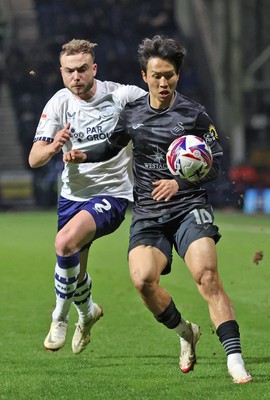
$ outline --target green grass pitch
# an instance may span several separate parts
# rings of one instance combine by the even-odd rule
[[[175,254],[172,273],[161,279],[161,284],[168,289],[185,318],[200,324],[202,333],[197,349],[198,362],[193,372],[183,375],[178,366],[179,343],[176,334],[157,323],[149,312],[144,307],[129,278],[126,255],[130,215],[116,232],[95,242],[89,258],[89,271],[93,281],[93,299],[103,306],[105,316],[93,327],[91,344],[81,355],[72,355],[71,340],[76,320],[75,309],[71,310],[67,342],[64,348],[54,353],[43,350],[43,340],[47,333],[54,304],[53,274],[55,261],[54,248],[54,239],[56,228],[56,212],[10,212],[0,214],[1,242],[0,365],[0,400],[168,400],[183,399],[188,400],[269,399],[270,385],[270,217],[261,215],[247,216],[235,212],[217,213],[216,220],[223,236],[217,246],[219,258],[219,270],[226,290],[233,301],[240,326],[243,354],[248,370],[254,375],[254,382],[246,385],[234,385],[227,374],[225,355],[212,326],[206,305],[200,296],[191,277],[184,264]],[[252,260],[257,251],[264,251],[264,259],[257,266]]]

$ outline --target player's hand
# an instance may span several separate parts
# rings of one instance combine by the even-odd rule
[[[152,183],[155,187],[151,194],[154,200],[159,201],[165,199],[165,201],[169,201],[177,192],[179,190],[179,186],[176,180],[172,179],[162,179],[160,180]]]
[[[87,158],[86,154],[82,151],[78,150],[72,150],[63,154],[63,162],[66,163],[70,162],[73,163],[81,163],[85,162]]]
[[[56,153],[60,152],[63,146],[66,142],[70,140],[71,136],[70,127],[70,123],[68,122],[65,127],[61,130],[57,132],[54,138],[52,145],[54,147],[55,153]]]

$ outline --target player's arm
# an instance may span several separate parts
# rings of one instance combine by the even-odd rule
[[[98,162],[104,161],[108,160],[118,154],[122,147],[112,146],[107,140],[101,143],[91,146],[91,149],[86,151],[75,150],[71,150],[63,154],[63,162],[66,163],[70,162],[75,164],[79,163]]]
[[[210,146],[212,154],[213,159],[211,168],[205,177],[201,178],[198,183],[202,184],[207,183],[214,180],[218,178],[221,173],[222,169],[222,162],[223,152],[222,148],[218,139],[218,134],[216,129],[212,121],[206,112],[203,112],[198,115],[196,122],[195,131],[195,135],[197,134],[204,139],[206,143]]]
[[[65,163],[70,162],[74,163],[78,163],[97,162],[106,161],[112,158],[118,154],[124,147],[126,147],[130,139],[129,135],[123,132],[118,130],[113,132],[108,139],[98,144],[93,145],[90,149],[86,151],[74,150],[67,152],[63,155],[63,160]]]
[[[174,178],[177,183],[178,183],[179,189],[184,190],[195,188],[212,181],[218,178],[221,173],[222,169],[222,161],[221,157],[216,155],[217,156],[213,156],[213,160],[211,168],[207,174],[206,176],[195,182],[190,182],[186,180],[181,179],[179,176],[175,176]]]
[[[174,179],[177,183],[178,184],[178,188],[182,190],[186,190],[199,187],[203,184],[210,182],[218,178],[221,173],[222,168],[221,157],[214,156],[213,159],[212,166],[206,176],[195,182],[189,182],[191,181],[181,179],[179,176],[175,176]]]
[[[126,133],[124,128],[125,124],[123,122],[123,114],[122,114],[116,127],[114,131],[110,135],[107,140],[97,145],[93,146],[89,150],[85,152],[86,154],[86,162],[92,162],[105,161],[115,156],[125,147],[126,147],[130,140],[130,136]]]
[[[31,168],[37,168],[42,166],[46,164],[53,156],[61,151],[63,146],[66,142],[70,140],[71,134],[69,130],[70,126],[70,123],[67,123],[65,127],[61,131],[57,132],[53,140],[49,142],[42,140],[38,140],[34,142],[29,154],[29,164]]]
[[[222,160],[220,156],[213,156],[213,160],[211,168],[207,174],[202,178],[200,179],[199,183],[202,184],[210,182],[216,179],[220,176],[222,169]]]
[[[123,141],[121,145],[118,139],[117,140],[117,136],[114,131],[110,138],[99,144],[91,147],[91,149],[90,149],[85,152],[86,156],[86,158],[85,162],[96,162],[109,160],[111,158],[115,156],[126,146],[128,142],[127,143]],[[113,140],[115,136],[116,140]]]
[[[221,173],[222,169],[222,163],[223,151],[218,139],[218,135],[215,127],[212,121],[206,112],[201,112],[198,116],[196,122],[195,127],[192,128],[192,133],[202,138],[210,146],[212,154],[213,159],[211,168],[206,176],[195,182],[190,182],[186,180],[181,179],[179,176],[175,176],[174,178],[178,184],[180,190],[186,190],[195,188],[212,181],[218,178]]]

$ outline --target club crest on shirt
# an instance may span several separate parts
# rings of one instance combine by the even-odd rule
[[[182,122],[180,121],[179,121],[176,126],[172,129],[171,128],[171,133],[174,135],[179,135],[179,133],[183,133],[185,129],[184,130],[184,126]]]
[[[110,105],[106,106],[105,106],[100,109],[100,115],[101,119],[105,119],[110,118],[115,114],[115,108]]]

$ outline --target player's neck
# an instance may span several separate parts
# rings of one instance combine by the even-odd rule
[[[176,95],[175,92],[174,92],[170,98],[166,99],[166,101],[160,101],[157,99],[153,97],[152,98],[150,93],[150,107],[155,110],[165,110],[169,108],[173,103]]]

